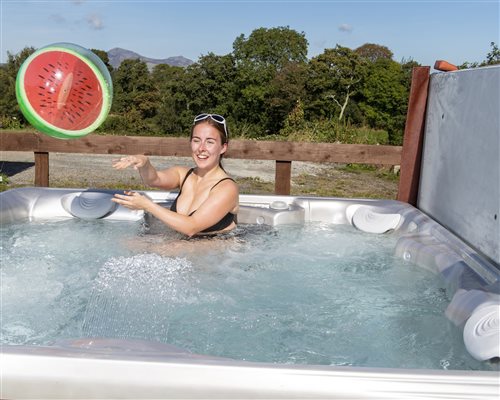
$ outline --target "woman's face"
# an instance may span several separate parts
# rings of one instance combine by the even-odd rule
[[[227,149],[227,144],[222,144],[221,138],[218,130],[207,123],[199,123],[194,127],[191,139],[191,143],[192,157],[199,168],[211,168],[219,164],[221,154],[223,154]]]

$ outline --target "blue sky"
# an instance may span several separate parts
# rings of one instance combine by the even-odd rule
[[[354,49],[368,42],[386,46],[393,52],[395,61],[412,59],[423,65],[433,65],[437,59],[443,59],[455,64],[484,60],[491,49],[490,42],[499,43],[500,0],[447,1],[425,0],[367,0],[363,1],[307,0],[244,1],[240,0],[225,1],[201,0],[195,1],[143,0],[0,0],[1,35],[0,40],[0,62],[6,62],[8,52],[15,54],[28,45],[37,48],[56,42],[72,42],[88,48],[106,50],[121,47],[155,59],[181,55],[195,61],[201,56],[211,52],[220,55],[229,54],[236,37],[243,33],[247,38],[254,29],[287,26],[299,32],[304,32],[309,44],[309,57],[313,57],[338,44]]]

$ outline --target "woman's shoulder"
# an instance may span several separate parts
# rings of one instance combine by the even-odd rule
[[[185,180],[190,172],[190,168],[182,166],[173,166],[160,171],[158,173],[164,183],[170,188],[176,187],[180,187],[181,183]]]
[[[196,168],[186,166],[181,166],[179,165],[171,167],[184,174],[190,171],[194,171],[195,169]]]
[[[215,181],[212,187],[212,190],[218,188],[225,188],[222,190],[226,190],[230,189],[231,191],[235,191],[235,193],[238,193],[239,189],[239,187],[235,180],[230,175],[226,174],[222,175],[219,179]]]
[[[185,175],[189,170],[193,170],[195,168],[191,168],[186,166],[177,165],[173,165],[175,166],[171,166],[162,170],[164,172],[173,172],[177,173],[181,175]]]
[[[178,173],[177,174],[181,180],[185,178],[188,174],[191,174],[194,170],[194,168],[183,166],[174,166],[170,168],[170,170],[176,173]]]
[[[218,174],[212,178],[215,183],[218,184],[224,182],[229,182],[235,184],[236,184],[235,179],[223,169],[221,168],[218,172]]]

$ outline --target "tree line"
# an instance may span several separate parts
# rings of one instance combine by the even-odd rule
[[[191,128],[193,116],[203,112],[217,113],[226,116],[232,137],[263,139],[353,143],[401,144],[406,116],[412,69],[420,64],[412,60],[394,61],[391,50],[381,45],[368,43],[354,49],[337,45],[310,59],[307,58],[308,44],[305,34],[286,27],[256,29],[247,37],[242,34],[234,40],[232,53],[224,55],[206,54],[188,67],[158,65],[149,71],[147,64],[139,60],[124,60],[116,70],[111,66],[106,51],[92,49],[103,61],[111,72],[114,89],[111,112],[98,131],[108,134],[165,135],[173,136],[184,135]],[[27,47],[17,54],[8,54],[8,62],[0,68],[0,122],[2,128],[23,128],[28,124],[21,114],[15,98],[15,79],[20,66],[35,49]],[[492,49],[485,64],[499,63],[498,47],[492,43]]]

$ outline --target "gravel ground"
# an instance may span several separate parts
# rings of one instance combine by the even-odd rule
[[[49,182],[51,186],[55,187],[71,183],[79,187],[99,187],[103,185],[113,185],[124,186],[141,183],[137,171],[131,169],[119,171],[114,170],[111,166],[112,160],[119,157],[119,155],[102,155],[59,153],[49,153]],[[0,156],[0,172],[8,176],[9,182],[12,186],[28,186],[34,184],[34,154],[30,152],[9,152],[1,151]],[[275,162],[266,160],[253,160],[227,159],[222,162],[228,173],[236,179],[241,178],[258,178],[265,182],[274,182]],[[333,165],[301,162],[292,162],[292,178],[301,174],[317,175],[326,169],[331,169]],[[174,165],[183,165],[190,166],[194,164],[190,158],[176,157],[151,157],[151,161],[156,168],[161,169]]]

